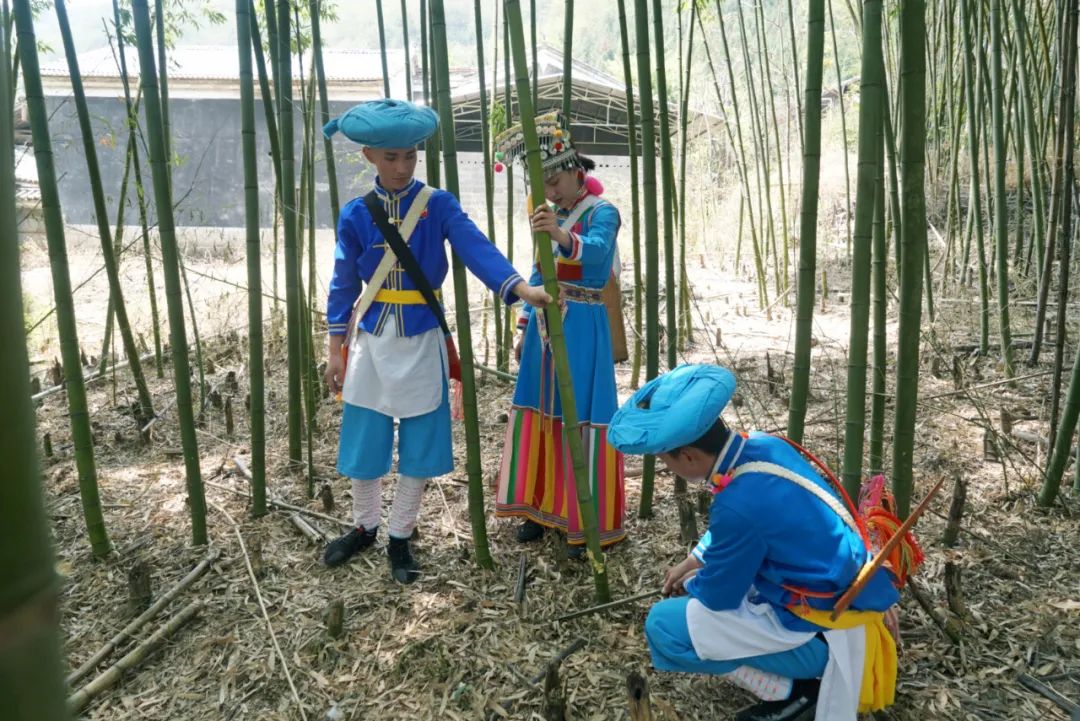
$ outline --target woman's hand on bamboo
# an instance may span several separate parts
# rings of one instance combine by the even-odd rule
[[[513,293],[530,305],[536,308],[543,308],[552,302],[551,296],[546,292],[542,286],[531,286],[525,281],[520,281],[513,289]]]
[[[546,204],[541,204],[533,213],[531,220],[531,225],[533,232],[548,232],[551,236],[562,248],[569,249],[571,246],[572,240],[568,232],[559,227],[556,215],[552,208]]]

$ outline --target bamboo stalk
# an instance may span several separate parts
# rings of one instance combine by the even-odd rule
[[[643,350],[642,304],[643,296],[639,186],[637,113],[635,106],[626,13],[626,0],[618,0],[620,36],[627,111],[628,147],[630,166],[630,179],[634,289],[634,346],[632,359],[631,388],[637,388],[639,384]]]
[[[803,438],[811,369],[812,320],[816,293],[816,254],[821,144],[821,104],[820,100],[823,72],[824,36],[824,0],[815,0],[808,5],[806,97],[805,107],[802,194],[800,221],[800,254],[796,301],[796,323],[795,354],[792,377],[792,388],[789,404],[788,435],[798,443]]]
[[[883,60],[881,42],[881,25],[882,3],[878,0],[867,0],[863,5],[863,37],[859,119],[859,140],[856,185],[854,239],[851,276],[851,309],[847,374],[846,413],[842,480],[848,494],[857,497],[861,486],[866,417],[867,352],[870,305],[872,246],[872,230],[875,196],[875,177],[878,165],[881,119],[883,103]]]
[[[908,516],[913,484],[912,470],[917,406],[922,293],[922,267],[926,244],[925,159],[925,0],[901,0],[899,31],[901,40],[900,71],[904,81],[900,91],[903,122],[900,146],[904,203],[903,210],[904,229],[900,295],[900,310],[896,372],[898,395],[895,406],[893,470],[893,486],[899,517]]]
[[[36,40],[29,0],[16,0],[14,10],[23,74],[25,98],[30,117],[35,159],[42,198],[41,209],[45,223],[56,309],[61,355],[68,398],[69,415],[84,516],[93,554],[97,557],[105,557],[110,551],[110,544],[101,509],[97,480],[97,474],[78,339],[67,256],[65,235],[39,67]]]
[[[461,363],[461,383],[466,441],[467,469],[469,481],[469,510],[476,562],[482,568],[490,569],[495,567],[488,544],[484,503],[484,494],[480,455],[479,414],[477,405],[470,317],[468,307],[468,289],[464,263],[458,255],[452,252],[452,267],[454,280],[458,343]],[[445,169],[445,189],[455,196],[459,195],[458,173],[454,129],[453,109],[450,96],[446,22],[442,0],[429,0],[430,4],[434,65],[439,97],[440,122]]]
[[[192,520],[193,543],[200,546],[207,542],[205,522],[205,504],[191,398],[190,374],[184,316],[181,298],[179,263],[165,145],[155,63],[151,44],[149,11],[145,0],[133,0],[132,4],[140,63],[140,75],[146,115],[151,167],[157,210],[169,320],[172,362],[182,446],[184,450],[187,486]]]
[[[587,547],[586,554],[589,559],[598,600],[605,603],[610,597],[606,568],[599,538],[597,510],[589,487],[588,474],[564,333],[562,316],[558,304],[559,290],[549,234],[540,231],[534,235],[546,292],[556,301],[544,310],[551,345],[552,355],[562,408],[563,427],[573,466],[577,501]],[[529,169],[531,198],[544,198],[544,183],[533,107],[527,96],[527,76],[519,0],[506,0],[505,9],[508,21],[517,80],[519,107]]]
[[[650,380],[659,374],[659,313],[658,280],[659,257],[658,253],[655,150],[656,146],[649,36],[647,0],[634,0],[638,82],[641,116],[642,178],[645,262],[646,380]],[[645,456],[638,516],[642,518],[651,517],[655,470],[655,456]]]
[[[142,423],[154,416],[153,406],[129,320],[118,270],[118,263],[113,245],[113,237],[108,222],[105,198],[97,156],[96,144],[71,31],[64,0],[57,0],[54,4],[72,85],[73,96],[83,143],[83,153],[86,161],[89,181],[109,288],[111,312],[114,314],[139,400]]]
[[[1009,312],[1009,294],[1007,204],[1005,185],[1007,146],[1006,147],[1002,70],[1002,0],[991,0],[991,48],[992,104],[994,156],[994,229],[996,240],[996,260],[998,295],[999,327],[1002,347],[1002,358],[1006,377],[1014,376],[1014,365]]]
[[[251,28],[254,19],[250,14],[250,0],[236,0],[236,27],[238,42],[240,91],[241,95],[241,135],[244,164],[244,189],[248,294],[248,367],[250,400],[249,419],[251,437],[252,515],[258,517],[266,514],[265,461],[265,382],[264,375],[261,258],[258,191]],[[313,11],[313,37],[317,37],[317,7]],[[312,0],[312,4],[318,6],[317,0]]]
[[[664,262],[667,357],[668,370],[673,369],[677,365],[678,331],[676,315],[677,300],[675,272],[674,231],[674,185],[665,53],[665,42],[663,26],[663,9],[661,0],[652,0],[653,40],[655,48],[656,89],[659,109],[658,118],[659,122],[661,179]]]
[[[43,499],[42,480],[38,460],[33,406],[30,397],[30,370],[25,335],[15,191],[12,100],[15,76],[10,72],[11,18],[6,16],[0,28],[4,50],[0,67],[0,259],[0,332],[7,341],[0,345],[0,372],[6,380],[0,387],[0,405],[5,411],[5,420],[0,430],[0,453],[5,465],[4,499],[0,506],[0,563],[0,637],[4,640],[0,653],[6,714],[9,708],[26,719],[56,721],[67,718],[64,702],[63,670],[57,609],[60,587],[54,568],[54,556]],[[14,0],[15,18],[32,31],[22,39],[33,41],[30,0]],[[38,66],[33,62],[30,74],[35,74]]]

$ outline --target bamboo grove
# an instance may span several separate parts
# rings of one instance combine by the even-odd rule
[[[828,294],[825,267],[848,269],[850,318],[843,414],[843,480],[853,493],[868,474],[889,471],[902,516],[909,510],[914,484],[922,348],[934,341],[935,306],[957,298],[976,309],[977,353],[998,359],[1003,381],[1047,365],[1050,394],[1043,411],[1050,443],[1038,503],[1053,506],[1072,456],[1080,406],[1080,350],[1069,339],[1077,238],[1074,150],[1079,0],[898,0],[776,2],[617,0],[620,81],[625,102],[630,205],[622,209],[631,323],[631,387],[677,365],[707,335],[688,268],[692,251],[735,257],[731,267],[753,281],[760,313],[792,307],[794,354],[786,433],[799,442],[807,432],[816,303]],[[140,216],[131,241],[122,214],[109,226],[102,177],[64,0],[44,9],[18,0],[4,8],[0,101],[12,108],[16,76],[25,94],[49,254],[68,420],[87,534],[94,556],[105,557],[111,546],[97,484],[97,470],[75,307],[34,26],[53,13],[61,29],[110,296],[110,313],[138,399],[133,421],[142,432],[154,421],[176,423],[181,439],[193,543],[209,542],[197,427],[205,406],[204,357],[176,227],[165,23],[172,2],[114,2],[106,33],[119,50],[127,116],[123,199],[132,187]],[[320,24],[335,17],[319,0],[236,0],[248,309],[247,337],[252,513],[267,512],[267,393],[264,373],[278,339],[287,363],[285,455],[309,497],[316,490],[315,428],[325,392],[318,373],[323,329],[316,277],[315,229],[335,224],[341,204],[333,150],[319,130],[331,116]],[[480,102],[487,234],[512,260],[521,178],[492,175],[491,137],[521,120],[528,138],[534,113],[559,107],[573,119],[573,65],[565,62],[557,102],[538,92],[536,5],[476,0],[473,21]],[[42,512],[25,346],[8,342],[1,353],[10,382],[0,391],[12,416],[2,436],[14,484],[0,524],[36,553],[6,560],[0,615],[7,617],[55,593]],[[425,148],[428,180],[457,195],[459,179],[446,9],[442,0],[400,0],[407,91],[439,111],[442,131]],[[481,338],[494,329],[495,369],[478,362],[464,266],[453,259],[457,341],[462,354],[464,421],[471,525],[477,564],[490,569],[476,387],[481,376],[510,372],[513,314],[493,297],[486,301]],[[158,338],[158,294],[148,271],[156,352],[141,357],[117,265],[141,249],[146,265],[161,264],[167,345]],[[6,112],[2,135],[0,218],[5,228],[1,319],[14,338],[22,318],[12,186],[13,130]],[[819,199],[824,156],[837,145],[846,183],[840,227],[825,228]],[[577,490],[598,599],[609,595],[590,490],[582,480]],[[561,320],[548,314],[567,427],[577,424]],[[150,394],[145,363],[162,373],[168,359],[177,411],[170,421]],[[383,92],[390,91],[388,4],[376,0],[372,11],[382,52]],[[639,517],[651,517],[656,463],[648,457],[642,470]],[[726,197],[738,232],[722,238],[710,235],[720,201],[705,191]],[[566,58],[584,43],[568,0],[561,35]],[[273,198],[260,197],[257,163],[260,147],[272,157]],[[548,292],[557,291],[547,238],[536,239]],[[131,88],[123,48],[133,38],[138,59],[138,87]],[[569,434],[575,477],[585,479],[580,437]],[[688,127],[693,113],[706,115],[705,141]],[[894,356],[886,348],[888,317],[898,318]],[[267,283],[259,261],[272,243],[273,274]],[[536,161],[527,178],[534,197],[543,192]],[[496,219],[494,198],[505,193],[508,216]],[[329,208],[316,204],[316,185],[329,187]],[[264,204],[275,218],[272,229],[259,221]],[[264,294],[273,297],[271,320],[266,327]],[[52,629],[34,631],[52,648]],[[417,51],[421,84],[412,84]],[[689,215],[703,205],[700,227]]]

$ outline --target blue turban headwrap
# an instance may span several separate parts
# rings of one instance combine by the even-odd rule
[[[327,123],[323,128],[324,135],[328,137],[339,131],[351,140],[364,146],[375,148],[411,148],[423,142],[434,134],[438,126],[438,116],[431,108],[419,106],[409,102],[387,98],[361,103],[348,110],[341,116]]]
[[[734,393],[736,384],[734,375],[725,368],[708,365],[682,365],[654,379],[641,388],[616,411],[608,426],[608,442],[619,451],[628,454],[655,454],[667,452],[687,445],[703,437],[716,421]]]

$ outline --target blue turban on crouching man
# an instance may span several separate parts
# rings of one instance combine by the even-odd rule
[[[532,288],[468,217],[453,194],[429,187],[414,177],[418,147],[436,131],[439,117],[430,109],[392,98],[360,103],[324,127],[327,137],[339,132],[362,147],[363,156],[377,169],[373,190],[343,206],[338,222],[334,267],[328,297],[329,352],[325,381],[344,401],[337,468],[352,484],[353,530],[327,545],[323,559],[328,566],[339,566],[375,542],[381,519],[381,480],[390,473],[397,420],[398,480],[388,518],[388,560],[393,580],[411,584],[421,573],[409,547],[427,479],[451,472],[453,463],[448,379],[457,358],[446,328],[439,290],[449,270],[444,241],[448,242],[470,271],[509,305],[520,299],[541,308],[551,300],[542,288]],[[385,239],[383,230],[401,237],[421,276],[419,284]]]

